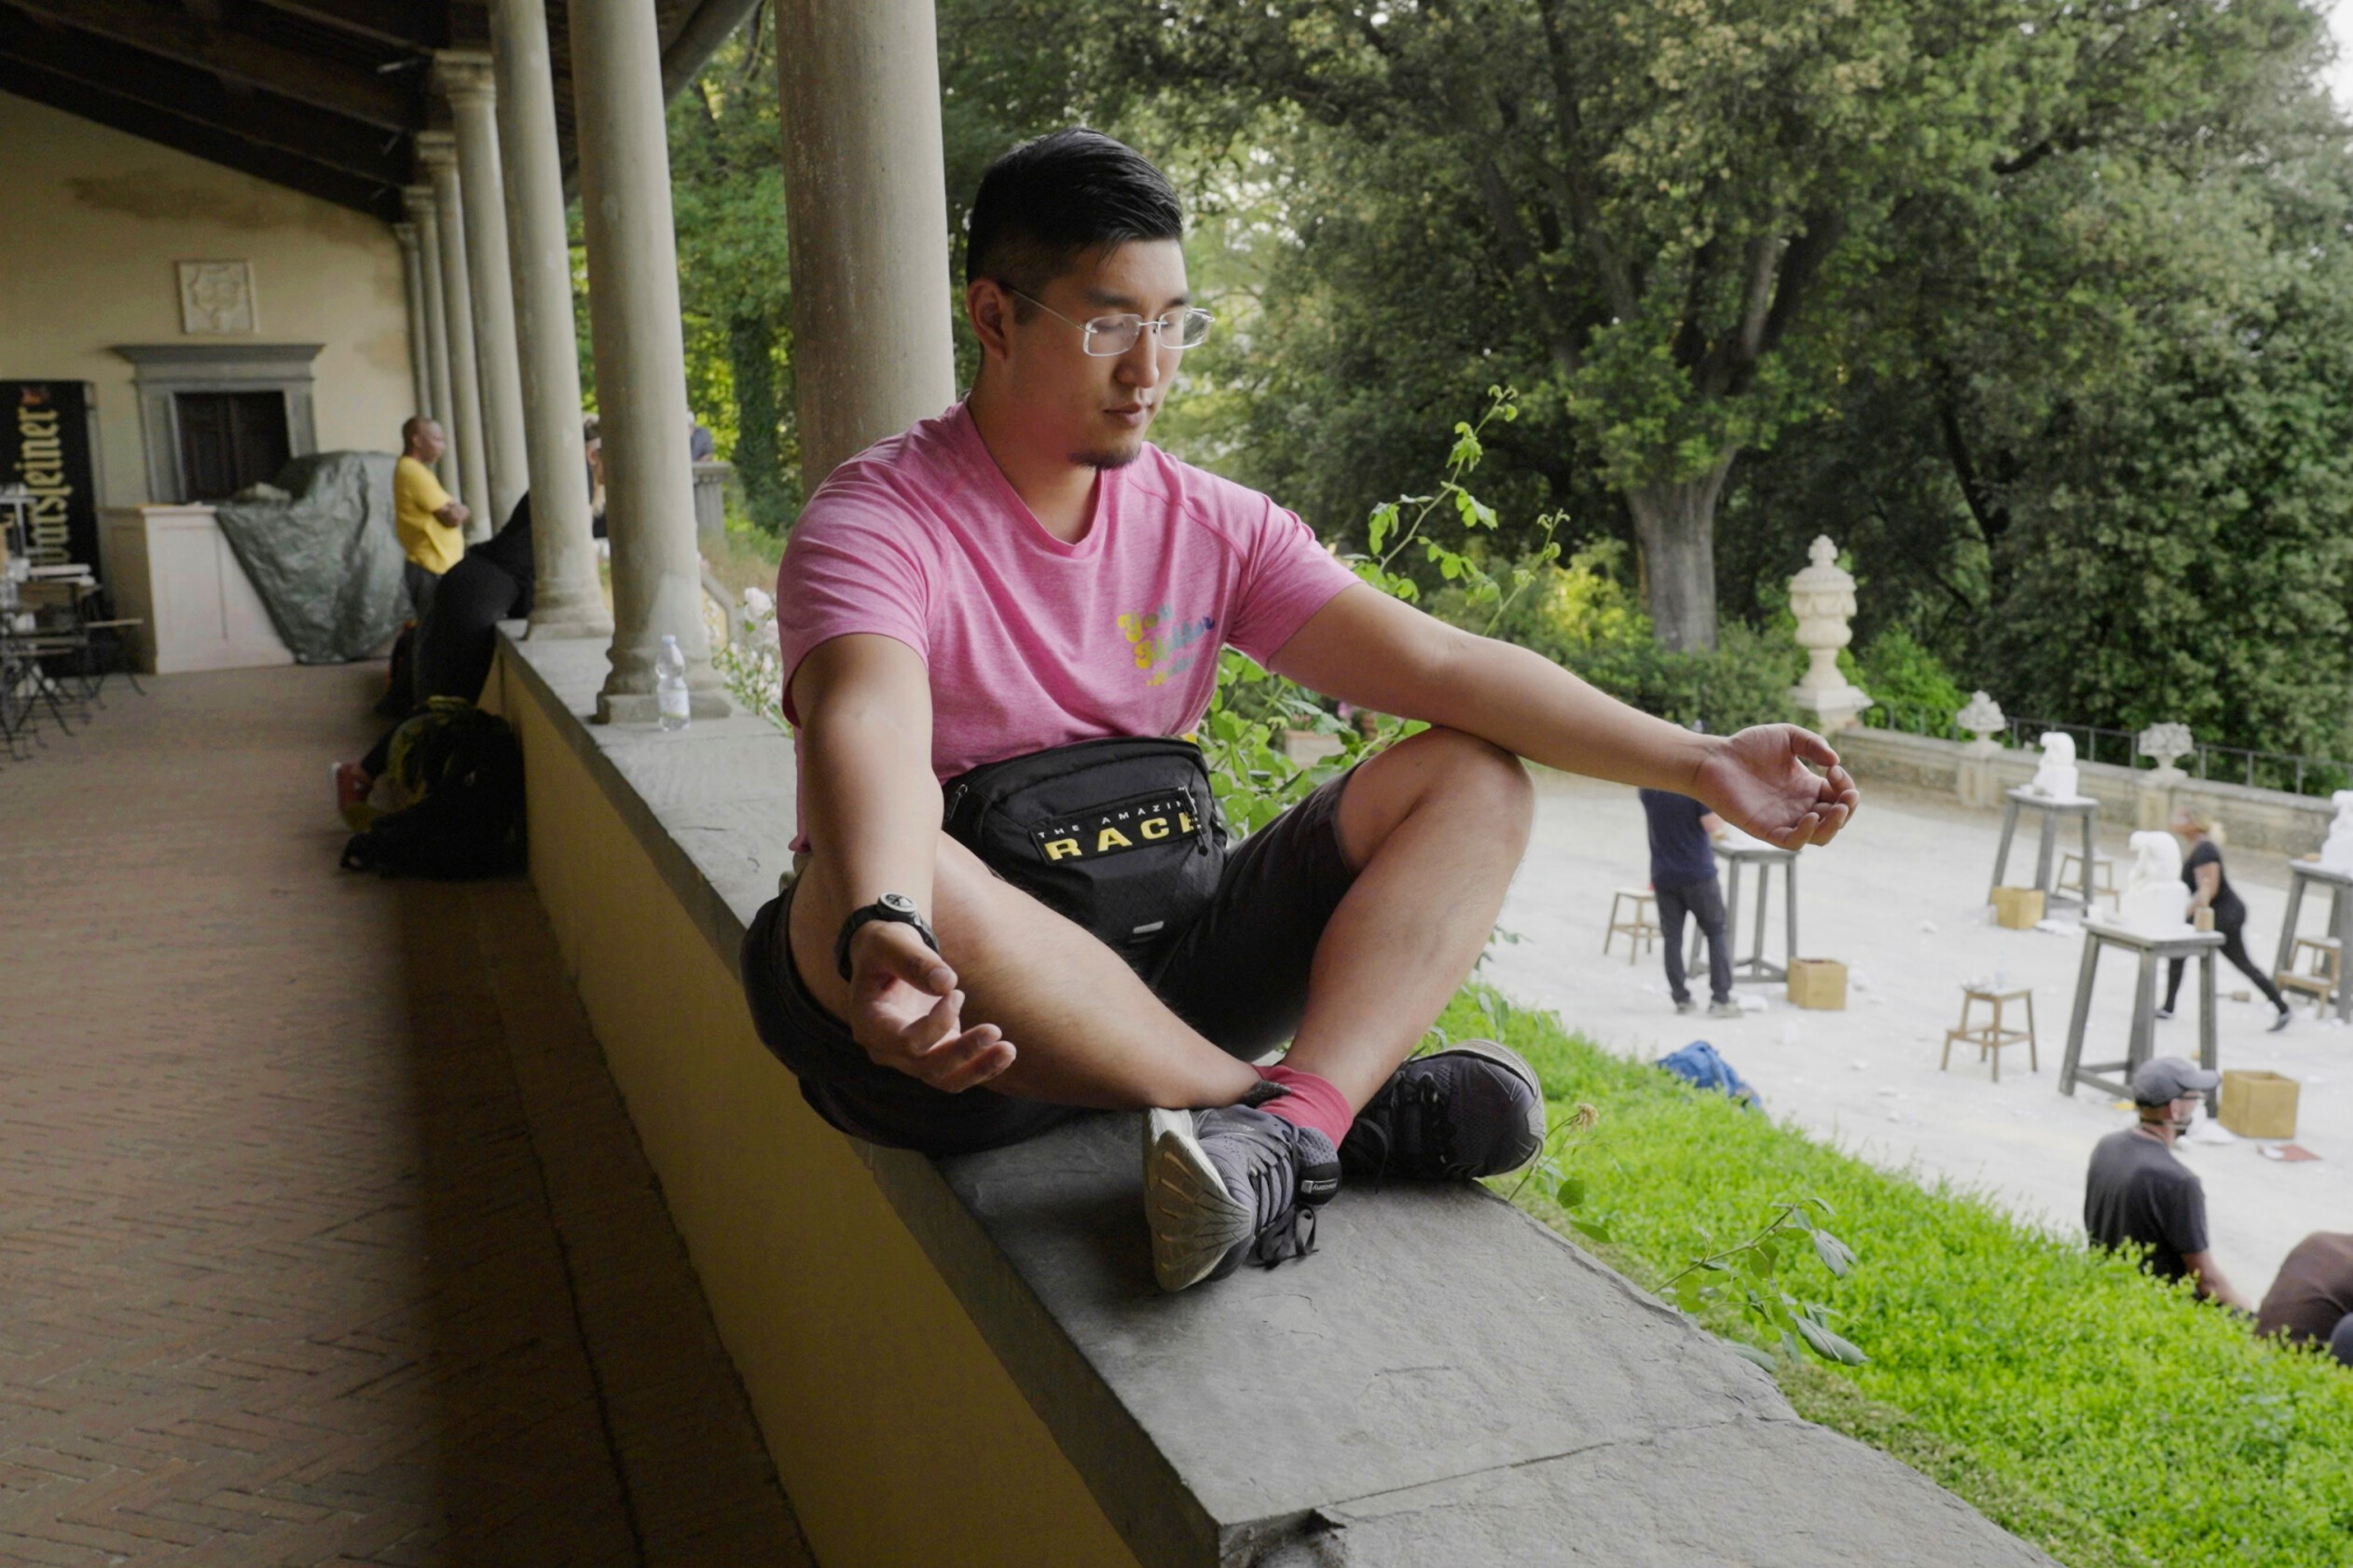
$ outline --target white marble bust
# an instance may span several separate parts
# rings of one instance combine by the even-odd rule
[[[2332,797],[2336,814],[2320,853],[2320,862],[2324,869],[2353,874],[2353,791],[2338,791]]]
[[[2130,929],[2152,935],[2178,935],[2186,926],[2187,891],[2181,878],[2182,857],[2178,840],[2167,831],[2146,831],[2134,832],[2128,840],[2135,858],[2127,885],[2120,900],[2118,922]]]
[[[2071,735],[2055,731],[2046,733],[2039,739],[2043,757],[2029,787],[2034,792],[2056,800],[2071,801],[2077,799],[2078,772],[2075,749]]]

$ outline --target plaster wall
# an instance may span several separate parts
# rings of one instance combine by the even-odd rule
[[[414,411],[402,253],[388,224],[9,94],[0,93],[0,166],[9,168],[8,221],[0,227],[0,378],[86,380],[96,385],[101,505],[124,508],[150,502],[131,364],[110,351],[113,344],[323,343],[313,364],[317,448],[395,451],[399,423]],[[191,337],[182,334],[176,261],[237,259],[252,263],[258,329],[253,336]]]

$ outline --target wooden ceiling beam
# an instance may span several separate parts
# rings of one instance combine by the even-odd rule
[[[266,8],[333,27],[379,42],[423,51],[448,46],[447,6],[441,0],[252,0]]]
[[[252,176],[390,223],[400,218],[398,190],[274,148],[263,146],[218,128],[185,119],[131,98],[96,89],[16,60],[0,60],[0,89]]]
[[[43,22],[70,27],[157,56],[246,83],[256,89],[393,131],[412,131],[422,127],[422,108],[413,72],[392,76],[343,65],[205,24],[190,17],[180,6],[157,0],[4,0],[7,5]]]
[[[405,135],[260,92],[228,90],[213,74],[125,48],[94,35],[72,34],[31,22],[16,12],[0,9],[0,58],[11,59],[99,91],[141,103],[181,118],[210,126],[263,145],[351,173],[377,185],[399,185],[408,178],[410,159]]]

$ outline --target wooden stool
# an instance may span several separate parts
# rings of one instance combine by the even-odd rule
[[[1644,944],[1655,944],[1661,930],[1655,919],[1654,891],[1647,888],[1620,888],[1614,892],[1609,924],[1605,933],[1603,953],[1608,954],[1614,937],[1622,932],[1630,937],[1630,965],[1637,961]],[[1628,900],[1634,901],[1631,918],[1621,918],[1621,912]]]
[[[2062,853],[2057,886],[2064,887],[2072,885],[2083,889],[2087,909],[2098,897],[2106,896],[2120,910],[2120,891],[2113,883],[2114,866],[2113,858],[2104,853],[2094,851],[2089,874],[2077,874],[2085,862],[2079,851],[2070,850]]]
[[[2317,1014],[2325,1012],[2337,989],[2341,971],[2341,944],[2335,937],[2293,937],[2289,967],[2275,974],[2275,983],[2282,992],[2294,991],[2314,996]],[[2303,967],[2308,955],[2312,966],[2307,970]]]
[[[1948,1069],[1951,1046],[1956,1039],[1977,1045],[1981,1061],[1991,1058],[1993,1081],[1999,1083],[2002,1047],[2022,1041],[2029,1045],[2030,1069],[2039,1072],[2031,989],[1999,991],[1965,986],[1963,1011],[1958,1026],[1947,1031],[1940,1071]],[[2026,1028],[2021,1029],[2003,1027],[2004,1004],[2022,1000],[2025,1004]],[[1978,1002],[1990,1004],[1990,1021],[1972,1027],[1972,1007]]]

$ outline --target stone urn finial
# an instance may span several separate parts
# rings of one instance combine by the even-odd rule
[[[1836,565],[1837,546],[1827,536],[1818,536],[1808,550],[1811,565],[1789,579],[1790,606],[1797,621],[1796,640],[1809,653],[1809,667],[1790,695],[1794,704],[1815,714],[1822,731],[1830,732],[1851,725],[1861,711],[1873,704],[1865,693],[1849,683],[1837,667],[1837,653],[1853,640],[1850,622],[1857,609],[1854,577]]]
[[[1993,746],[1993,736],[2006,728],[2007,721],[2002,709],[1987,692],[1980,690],[1973,693],[1969,701],[1955,716],[1956,725],[1974,736],[1974,744],[1981,748]]]
[[[2177,722],[2154,723],[2141,731],[2137,738],[2137,749],[2140,754],[2152,758],[2160,772],[2175,772],[2179,758],[2195,753],[2196,747],[2192,732],[2186,725]]]

